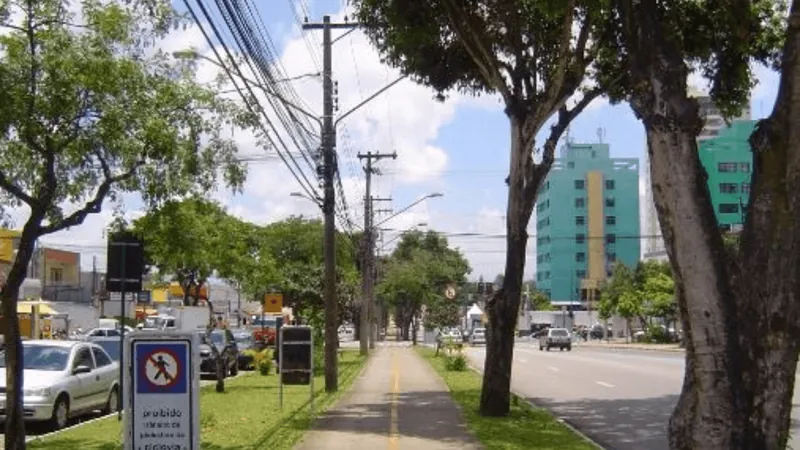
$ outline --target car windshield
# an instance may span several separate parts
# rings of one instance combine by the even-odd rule
[[[252,342],[252,336],[248,334],[235,334],[235,339],[238,345],[243,346],[249,346]]]
[[[554,329],[552,330],[551,331],[551,335],[559,337],[568,336],[568,331],[564,329]]]
[[[61,371],[66,369],[70,354],[71,349],[66,347],[43,345],[27,345],[23,343],[23,350],[24,370]],[[5,351],[0,352],[0,367],[6,368]]]
[[[94,341],[94,343],[102,347],[113,361],[119,361],[120,357],[120,340],[105,340],[101,341]]]

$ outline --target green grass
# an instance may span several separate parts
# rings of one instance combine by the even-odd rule
[[[273,373],[267,377],[251,373],[226,382],[226,393],[215,393],[213,385],[201,387],[201,449],[206,450],[290,450],[308,429],[312,422],[309,412],[309,390],[307,386],[284,386],[283,415],[279,409],[277,376]],[[121,448],[121,424],[115,416],[60,433],[51,437],[33,441],[28,444],[29,449],[66,450],[117,450]],[[356,351],[343,351],[339,364],[339,392],[331,394],[324,393],[324,376],[315,376],[315,412],[319,413],[333,404],[340,394],[348,389],[360,372],[366,360]]]
[[[510,415],[502,418],[482,417],[478,412],[482,379],[481,375],[468,368],[460,372],[446,370],[444,358],[435,356],[435,352],[428,348],[418,348],[419,355],[426,359],[444,380],[448,387],[454,400],[458,403],[464,413],[468,428],[470,429],[487,450],[514,450],[518,449],[559,450],[592,450],[596,448],[570,430],[545,410],[533,407],[525,400],[513,395]]]

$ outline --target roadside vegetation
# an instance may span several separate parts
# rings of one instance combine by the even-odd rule
[[[523,399],[513,395],[509,415],[503,418],[480,416],[479,410],[482,376],[467,367],[466,359],[457,346],[446,346],[444,351],[437,356],[434,350],[427,348],[417,348],[418,353],[428,361],[445,382],[452,396],[463,412],[468,428],[478,439],[487,450],[513,450],[517,449],[534,450],[591,450],[596,448],[580,436],[576,434],[545,410],[533,407]]]
[[[276,450],[288,450],[294,446],[311,425],[310,406],[307,386],[284,386],[283,414],[280,410],[278,392],[278,379],[274,372],[266,376],[259,376],[255,372],[228,381],[225,393],[215,393],[213,385],[201,388],[200,402],[201,447],[205,449],[239,449],[252,448]],[[78,448],[85,450],[119,450],[122,446],[121,439],[122,423],[113,416],[47,437],[29,442],[28,447],[32,449],[67,450]],[[319,414],[332,405],[338,398],[340,393],[347,391],[360,372],[366,360],[355,351],[342,351],[339,363],[340,390],[336,393],[326,393],[324,389],[324,377],[321,372],[315,375],[315,390],[314,413]]]

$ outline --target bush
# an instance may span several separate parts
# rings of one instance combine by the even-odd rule
[[[464,343],[461,341],[451,340],[447,340],[443,342],[444,348],[449,355],[456,354],[460,355],[464,347]]]
[[[269,375],[270,372],[273,366],[273,362],[272,353],[269,349],[265,349],[259,352],[255,352],[253,360],[253,364],[254,368],[258,370],[261,375]]]
[[[671,343],[672,339],[671,337],[665,328],[658,326],[649,327],[645,337],[645,341],[649,343]]]
[[[446,370],[451,371],[461,372],[466,370],[467,364],[466,358],[463,354],[459,354],[454,356],[445,356],[445,366]]]
[[[256,360],[257,362],[259,352],[253,348],[242,351],[242,355],[248,357],[249,361],[244,369],[247,370],[254,370],[256,367]]]

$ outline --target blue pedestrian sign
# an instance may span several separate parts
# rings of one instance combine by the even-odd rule
[[[188,390],[188,384],[190,353],[188,343],[139,343],[134,346],[136,366],[138,371],[135,390],[137,394],[186,394]]]
[[[126,403],[124,416],[126,428],[124,443],[124,450],[162,449],[199,450],[199,338],[197,333],[167,332],[163,333],[137,333],[126,335],[125,356],[123,360],[128,362],[124,383],[125,389],[123,397]]]

